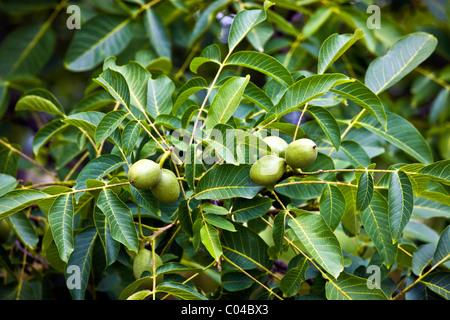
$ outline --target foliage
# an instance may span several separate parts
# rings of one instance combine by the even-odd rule
[[[138,0],[78,1],[82,28],[75,30],[67,28],[77,12],[66,0],[57,1],[2,1],[1,19],[6,28],[0,48],[0,106],[2,138],[0,142],[0,223],[7,222],[0,247],[0,299],[273,299],[448,299],[450,243],[449,83],[449,11],[437,8],[446,1],[396,1],[381,7],[380,28],[369,28],[367,8],[371,1],[238,1]],[[267,135],[278,135],[289,143],[304,136],[318,144],[317,160],[302,170],[289,168],[277,184],[264,187],[250,181],[250,169],[260,151],[268,146],[262,140]],[[162,203],[150,191],[133,188],[126,177],[132,164],[141,159],[151,159],[176,174],[181,190],[178,201]],[[135,280],[132,269],[134,257],[142,245],[162,257],[163,265]],[[139,283],[161,275],[151,288],[143,290]]]

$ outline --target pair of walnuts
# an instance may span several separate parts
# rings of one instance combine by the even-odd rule
[[[177,178],[173,172],[167,169],[160,168],[160,165],[153,161],[148,159],[141,159],[132,165],[128,173],[128,178],[131,185],[138,189],[145,190],[150,189],[153,195],[160,201],[166,203],[174,202],[179,198],[180,188]]]
[[[271,148],[271,154],[268,155],[263,153],[261,158],[256,161],[252,166],[250,172],[250,177],[253,182],[259,185],[266,186],[273,185],[282,177],[286,170],[286,165],[287,165],[294,169],[300,169],[305,167],[315,161],[318,153],[317,146],[312,140],[305,138],[293,141],[288,145],[286,141],[279,137],[275,136],[269,136],[262,140]]]

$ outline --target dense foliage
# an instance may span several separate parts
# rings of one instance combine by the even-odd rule
[[[445,1],[356,1],[276,0],[270,1],[112,0],[74,2],[50,0],[24,1],[0,1],[0,133],[0,299],[225,299],[254,300],[303,299],[354,300],[377,299],[449,299],[450,208],[449,37],[450,5]],[[285,143],[270,144],[266,136],[279,136]],[[154,167],[131,166],[144,158]],[[305,145],[292,144],[301,138]]]

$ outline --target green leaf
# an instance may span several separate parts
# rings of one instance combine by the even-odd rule
[[[385,265],[389,267],[394,263],[397,252],[397,246],[393,241],[390,231],[388,216],[388,204],[384,197],[378,192],[374,192],[372,200],[367,208],[360,213],[362,223],[365,230],[373,242]]]
[[[387,300],[386,296],[376,283],[372,283],[373,288],[369,289],[368,284],[369,280],[350,274],[346,272],[342,272],[335,282],[333,279],[326,283],[325,288],[326,296],[328,300]]]
[[[365,210],[369,206],[373,196],[374,186],[373,177],[368,171],[364,171],[361,175],[358,182],[358,186],[356,196],[356,209],[361,212]]]
[[[103,247],[105,255],[106,263],[109,266],[116,261],[119,253],[120,248],[120,244],[112,238],[111,233],[110,226],[107,217],[97,208],[95,208],[93,216],[94,224],[97,230],[98,235]]]
[[[293,199],[301,199],[306,200],[316,198],[320,196],[322,192],[324,185],[321,180],[313,177],[301,178],[297,176],[293,176],[282,181],[275,185],[276,192],[280,193]]]
[[[376,117],[385,130],[387,129],[387,119],[386,112],[382,103],[378,96],[374,93],[362,83],[358,80],[342,84],[330,89],[330,91],[338,94],[354,102],[368,111]]]
[[[251,30],[266,19],[266,11],[274,4],[269,1],[265,1],[262,10],[243,10],[239,12],[235,17],[232,23],[229,34],[228,39],[229,52],[232,52],[237,45],[242,41]]]
[[[18,184],[18,181],[12,176],[5,174],[0,173],[0,197],[2,196],[6,193],[15,189]]]
[[[74,243],[74,249],[66,265],[66,283],[72,285],[69,289],[71,295],[74,300],[84,300],[86,290],[91,270],[92,256],[94,245],[97,235],[97,230],[93,227],[84,228],[75,238]],[[79,284],[79,287],[76,285]]]
[[[410,155],[422,163],[429,164],[433,162],[433,157],[430,148],[425,140],[417,129],[412,124],[402,117],[394,113],[386,111],[387,119],[387,128],[385,131],[374,116],[368,115],[358,120],[358,124],[373,133],[396,146]]]
[[[447,226],[441,234],[438,242],[436,250],[433,257],[433,263],[434,265],[438,264],[442,264],[450,259],[450,226]]]
[[[293,212],[297,214],[297,217],[289,220],[288,224],[292,229],[303,245],[308,251],[312,258],[317,261],[317,263],[335,278],[337,278],[344,268],[343,256],[341,250],[339,241],[321,216],[318,214],[298,209],[294,209]]]
[[[236,222],[241,223],[247,222],[251,220],[259,217],[264,215],[270,208],[272,204],[273,200],[269,198],[265,197],[255,197],[251,199],[245,199],[237,198],[234,203],[232,210],[232,213]]]
[[[145,11],[144,19],[145,29],[150,40],[150,43],[152,47],[158,55],[160,57],[166,57],[170,58],[172,49],[171,41],[169,35],[169,33],[160,17],[155,12],[151,7]]]
[[[115,155],[111,154],[106,154],[92,160],[82,169],[77,178],[76,183],[75,190],[81,190],[87,188],[86,183],[87,179],[100,179],[104,177],[104,176],[125,165],[125,161],[121,158]]]
[[[238,165],[239,164],[239,160],[235,150],[236,148],[236,143],[234,140],[235,136],[231,136],[236,132],[231,126],[223,124],[218,124],[201,140],[215,150],[215,155],[210,150],[206,148],[203,154],[203,158],[206,163],[211,162],[210,157],[214,160],[214,155],[224,160],[226,163]]]
[[[109,68],[108,68],[102,72],[98,78],[92,79],[96,82],[102,86],[106,90],[119,102],[125,107],[130,107],[130,90],[128,86],[127,82],[124,76],[120,73]]]
[[[11,228],[20,240],[30,251],[34,251],[39,241],[37,230],[35,228],[30,219],[25,213],[24,211],[21,211],[7,217],[9,224]]]
[[[71,115],[62,120],[63,122],[74,126],[86,132],[90,137],[94,138],[96,128],[100,122],[104,115],[104,113],[93,111],[87,112],[82,112]]]
[[[227,122],[231,117],[236,110],[241,100],[244,91],[249,81],[250,77],[246,76],[247,77],[234,77],[226,81],[219,89],[211,105],[206,119],[205,124],[206,129],[212,129],[215,125],[219,124],[223,124]]]
[[[341,191],[337,187],[327,183],[323,189],[322,194],[320,198],[319,207],[320,213],[331,230],[335,230],[338,226],[343,215],[345,211],[345,199]]]
[[[193,237],[193,223],[191,213],[188,206],[187,200],[182,200],[179,205],[178,215],[178,219],[183,230],[191,237]]]
[[[33,141],[33,152],[35,155],[39,153],[40,148],[46,144],[53,136],[68,126],[67,125],[59,119],[55,120],[51,121],[39,129],[39,130],[35,135]]]
[[[170,114],[172,110],[172,101],[171,97],[174,90],[175,86],[170,78],[164,75],[162,75],[155,79],[150,79],[148,82],[147,100],[147,104],[146,109],[153,118],[155,118],[161,114]]]
[[[154,196],[151,191],[152,190],[143,190],[135,188],[134,187],[130,185],[130,188],[133,195],[138,205],[152,213],[156,214],[157,216],[161,216],[161,211],[158,206],[159,202]]]
[[[6,193],[0,197],[0,220],[22,210],[28,207],[33,204],[37,203],[42,200],[51,196],[43,192],[37,190],[31,189],[17,189]]]
[[[218,12],[222,10],[229,4],[233,1],[231,0],[218,0],[213,2],[202,12],[197,20],[196,20],[194,28],[190,35],[188,43],[189,47],[191,47],[206,31],[211,25],[215,19]]]
[[[435,253],[436,248],[436,244],[429,243],[427,244],[421,245],[413,254],[412,265],[412,269],[413,273],[417,276],[421,276],[424,269],[432,262],[434,253]]]
[[[73,111],[75,113],[79,112],[96,111],[105,106],[110,105],[115,103],[115,101],[109,93],[104,91],[95,91],[95,92],[88,94],[79,102],[74,106]]]
[[[277,119],[290,112],[297,110],[306,103],[320,96],[329,91],[332,87],[350,81],[349,78],[341,74],[325,74],[321,75],[313,75],[302,79],[296,82],[292,85],[285,92],[275,107],[271,109],[264,120],[263,124],[270,121],[275,117]]]
[[[389,210],[389,223],[393,241],[394,243],[399,240],[403,230],[411,217],[414,199],[412,185],[406,173],[402,171],[397,171],[390,174],[388,198]]]
[[[252,69],[260,72],[272,78],[284,86],[287,87],[293,84],[292,76],[288,70],[275,58],[271,56],[264,53],[251,51],[242,51],[232,54],[226,62],[226,65],[235,65],[244,67]]]
[[[123,51],[130,42],[132,38],[132,29],[130,25],[130,19],[123,20],[120,16],[102,15],[95,17],[87,22],[75,35],[71,42],[66,54],[64,64],[71,71],[79,72],[89,70],[93,68],[110,56],[114,56]]]
[[[249,277],[241,272],[235,272],[231,271],[226,273],[222,276],[222,284],[224,289],[231,292],[235,292],[247,289],[251,287],[255,282]],[[261,273],[257,273],[250,269],[249,274],[257,279],[261,277]]]
[[[16,153],[12,149],[7,147],[3,145],[0,145],[0,173],[7,174],[14,177],[16,176],[18,167],[18,162],[20,158],[20,154]],[[15,149],[21,151],[21,146],[17,144],[11,144]]]
[[[166,128],[166,129],[177,130],[182,127],[181,126],[181,121],[179,117],[168,114],[161,114],[156,117],[154,124],[157,126],[162,126]]]
[[[34,74],[41,70],[50,58],[52,54],[55,41],[55,36],[54,31],[45,24],[31,24],[15,29],[8,33],[6,37],[2,42],[0,46],[0,55],[2,58],[0,62],[0,77],[5,78],[16,75],[23,74]]]
[[[332,144],[335,149],[338,150],[340,146],[341,140],[341,135],[340,128],[337,122],[331,113],[326,109],[322,107],[311,106],[306,109],[314,118],[320,126]]]
[[[347,230],[349,234],[354,235],[359,234],[362,226],[360,214],[357,214],[356,205],[356,188],[339,185],[338,187],[341,191],[345,199],[346,204],[346,208],[343,216],[341,220],[343,226]]]
[[[421,283],[423,283],[434,292],[438,294],[447,300],[449,300],[450,298],[450,272],[439,272],[428,275],[425,278],[421,280]]]
[[[156,292],[161,292],[169,294],[174,296],[183,300],[207,300],[207,298],[195,291],[190,287],[187,285],[179,283],[171,282],[163,282],[156,287]]]
[[[214,214],[205,214],[204,217],[206,222],[218,228],[224,229],[232,232],[236,231],[236,230],[233,224],[229,221],[221,217]]]
[[[38,88],[28,91],[20,98],[15,107],[15,111],[36,111],[45,112],[53,114],[60,116],[65,116],[64,111],[62,107],[54,96],[49,92],[47,90]]]
[[[227,164],[222,164],[211,169],[207,172],[199,179],[196,191],[195,198],[199,200],[202,199],[208,199],[217,200],[238,197],[249,199],[253,198],[262,187],[255,184],[250,180],[250,165],[242,165],[238,166]]]
[[[197,92],[201,90],[208,89],[208,85],[205,79],[201,77],[195,77],[190,79],[178,90],[177,97],[173,107],[174,113],[175,113],[182,104],[191,96]]]
[[[318,62],[318,69],[317,73],[322,74],[337,60],[357,41],[364,37],[364,33],[361,29],[357,29],[353,34],[334,34],[328,37],[322,44],[319,51]]]
[[[309,266],[306,258],[301,258],[297,265],[297,266],[287,271],[281,280],[279,285],[280,289],[283,293],[283,297],[291,297],[298,293],[302,284],[305,280],[307,270]]]
[[[324,8],[320,8],[313,13],[308,21],[304,26],[302,30],[302,36],[304,39],[308,38],[318,31],[320,28],[328,19],[333,12],[332,8],[326,7],[322,7]]]
[[[100,193],[97,203],[97,205],[106,216],[109,222],[111,230],[111,235],[113,239],[125,245],[130,250],[136,252],[138,251],[138,238],[136,229],[133,220],[131,211],[129,208],[112,190],[104,188]]]
[[[203,172],[203,166],[200,159],[196,156],[196,149],[195,145],[191,145],[189,151],[188,149],[185,161],[186,162],[185,169],[185,173],[188,185],[194,191],[196,191],[195,179],[199,176],[199,173]]]
[[[274,33],[274,28],[267,20],[262,22],[262,23],[258,25],[249,32],[246,37],[249,42],[251,43],[254,48],[260,52],[264,52],[264,47],[267,43]]]
[[[136,145],[142,128],[138,121],[134,120],[127,122],[122,132],[121,141],[122,139],[122,148],[124,152],[124,153],[128,153],[134,149]]]
[[[374,93],[379,94],[393,85],[414,69],[430,56],[436,48],[437,42],[436,38],[430,34],[422,32],[417,32],[409,34],[397,41],[387,53],[383,56],[375,59],[369,66],[366,72],[365,79],[365,83]]]
[[[74,215],[73,194],[62,194],[56,198],[51,207],[48,214],[49,223],[52,234],[60,256],[61,260],[67,262],[74,249],[73,231]]]
[[[441,160],[427,166],[426,166],[419,170],[419,173],[431,176],[431,179],[444,184],[449,185],[450,185],[450,160]]]
[[[197,73],[199,67],[205,63],[211,62],[220,65],[221,63],[221,52],[219,46],[216,44],[212,44],[203,49],[200,55],[201,56],[196,57],[191,61],[190,65],[190,69],[193,73]]]
[[[151,76],[150,72],[145,69],[142,65],[134,61],[131,61],[122,66],[117,66],[115,57],[111,57],[106,59],[103,65],[103,70],[110,69],[121,74],[125,80],[126,84],[127,84],[130,98],[129,103],[133,106],[137,108],[140,112],[144,113],[147,102],[147,83]],[[120,83],[109,83],[108,87],[104,89],[113,88],[116,90],[116,94],[111,93],[115,98],[119,97],[119,101],[124,100],[123,104],[127,102],[127,90],[120,76],[116,75]]]
[[[117,129],[118,127],[129,113],[125,111],[121,110],[116,110],[108,113],[102,118],[97,127],[95,133],[95,141],[97,146],[104,140],[111,135],[113,131]]]
[[[183,272],[188,272],[199,271],[199,269],[197,268],[190,267],[179,263],[173,262],[168,262],[170,263],[165,263],[157,268],[155,275],[166,274],[171,274]]]
[[[427,219],[437,217],[443,217],[449,219],[450,217],[450,206],[428,199],[421,197],[419,197],[414,200],[413,214]]]
[[[370,159],[366,152],[357,142],[350,140],[345,140],[341,142],[340,150],[344,153],[346,159],[355,167],[357,167],[361,165],[365,167],[368,167],[371,163]]]
[[[278,252],[282,251],[285,232],[286,216],[286,212],[283,210],[278,213],[275,217],[273,222],[272,235],[273,240],[275,248],[276,248],[277,252]]]
[[[271,264],[267,252],[268,246],[262,238],[256,233],[250,229],[235,223],[236,232],[231,232],[224,230],[222,230],[220,241],[221,241],[224,256],[243,269],[246,270],[252,269],[260,267],[265,268],[270,268]]]
[[[257,105],[266,111],[269,111],[272,107],[273,109],[273,103],[264,91],[250,81],[249,81],[247,85],[243,94],[244,97]]]
[[[204,223],[200,231],[201,241],[205,246],[208,251],[214,259],[214,260],[219,261],[223,253],[222,248],[219,237],[219,231],[208,223]]]
[[[206,202],[207,203],[202,203],[202,205],[201,207],[203,212],[218,215],[222,215],[226,216],[228,214],[228,210],[225,208],[221,206]],[[234,230],[234,227],[233,228]]]

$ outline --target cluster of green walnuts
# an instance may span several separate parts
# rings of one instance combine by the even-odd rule
[[[293,141],[289,144],[281,138],[276,136],[268,136],[263,141],[270,147],[271,153],[262,152],[259,159],[252,165],[250,172],[250,177],[253,182],[259,185],[266,186],[272,185],[279,181],[286,171],[287,165],[293,169],[300,169],[305,167],[314,162],[317,157],[318,152],[316,144],[312,140],[305,138]],[[132,186],[138,189],[145,190],[150,189],[153,195],[160,201],[166,203],[174,202],[178,199],[180,192],[180,187],[177,179],[174,173],[167,169],[163,169],[160,164],[148,159],[143,159],[134,163],[131,167],[128,174],[128,179]],[[156,268],[162,265],[161,257],[142,246],[134,259],[133,268],[133,272],[136,279],[140,279],[144,272],[148,272],[151,276]],[[152,289],[153,285],[153,278],[142,280],[141,287],[148,289]],[[162,275],[156,278],[156,285],[162,281]]]
[[[276,136],[270,136],[263,139],[263,141],[271,148],[271,154],[262,153],[260,158],[252,165],[250,172],[250,178],[255,183],[262,186],[267,186],[272,185],[279,181],[286,171],[286,164],[293,169],[301,169],[307,166],[316,160],[318,152],[316,144],[312,140],[305,138],[299,139],[294,141],[289,144],[281,138]]]
[[[166,203],[174,202],[179,198],[180,192],[180,187],[177,178],[173,172],[167,169],[163,169],[160,165],[153,161],[148,159],[141,159],[133,164],[130,169],[128,175],[129,181],[133,187],[143,190],[150,189],[153,195],[160,201]]]

